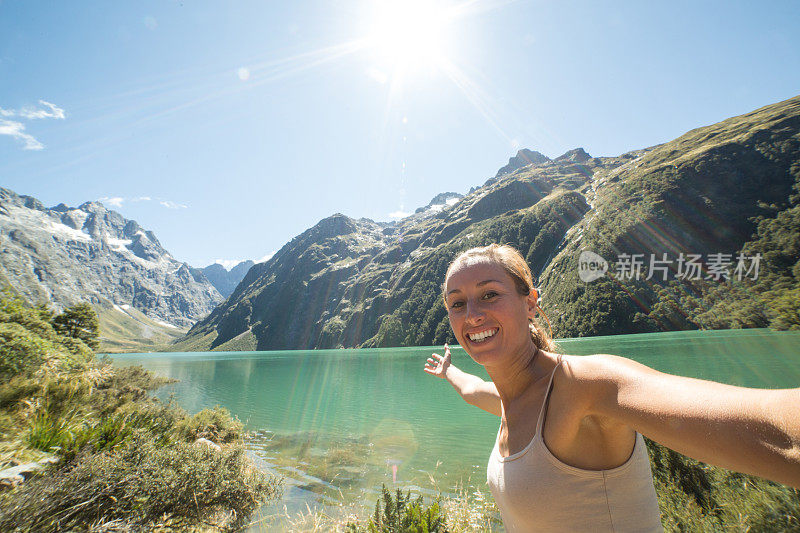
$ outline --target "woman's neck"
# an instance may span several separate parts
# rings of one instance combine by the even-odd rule
[[[495,386],[500,396],[504,409],[511,405],[518,399],[537,381],[547,373],[539,369],[541,362],[540,358],[542,351],[532,341],[521,349],[516,357],[509,358],[509,363],[501,365],[485,367]]]

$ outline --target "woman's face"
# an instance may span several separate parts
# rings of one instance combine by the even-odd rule
[[[484,260],[469,263],[463,262],[452,270],[446,281],[445,292],[450,324],[458,342],[477,363],[484,365],[496,364],[506,357],[516,354],[532,345],[529,327],[529,320],[535,312],[535,298],[519,294],[512,279],[500,265]]]

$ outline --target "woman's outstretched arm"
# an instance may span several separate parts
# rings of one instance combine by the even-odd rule
[[[449,346],[445,344],[444,356],[434,353],[428,358],[424,369],[427,373],[447,380],[456,390],[466,402],[501,417],[501,401],[495,386],[491,381],[487,382],[476,376],[462,371],[450,363],[451,358]]]
[[[728,469],[756,475],[795,487],[800,489],[800,389],[751,389],[661,373],[628,359],[607,354],[573,359],[567,372],[572,374],[574,384],[586,406],[586,412],[627,425],[651,439],[692,458]]]

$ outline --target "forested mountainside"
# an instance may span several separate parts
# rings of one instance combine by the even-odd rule
[[[457,253],[470,247],[496,242],[513,244],[525,255],[542,289],[543,303],[557,337],[617,334],[679,329],[769,326],[783,329],[800,327],[797,299],[800,282],[800,96],[687,133],[668,143],[612,157],[592,157],[580,148],[551,160],[535,152],[522,151],[492,178],[463,197],[449,197],[395,223],[381,223],[334,214],[293,239],[268,261],[254,266],[229,298],[190,330],[177,349],[298,349],[363,346],[431,345],[453,340],[441,300],[441,284],[448,264]],[[589,250],[607,262],[608,273],[588,283],[579,276],[579,256]]]
[[[101,335],[116,342],[147,339],[156,336],[163,341],[168,338],[170,331],[183,332],[198,319],[207,315],[223,298],[199,270],[175,259],[163,248],[154,234],[96,202],[87,202],[76,208],[60,205],[48,209],[34,198],[17,194],[7,189],[0,189],[0,280],[9,284],[30,302],[51,304],[57,310],[82,301],[89,301],[100,313]]]

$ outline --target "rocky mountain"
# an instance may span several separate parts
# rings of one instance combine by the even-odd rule
[[[516,156],[510,157],[508,164],[499,169],[495,177],[497,178],[533,164],[543,164],[548,162],[549,158],[538,152],[527,149],[522,149],[517,152]]]
[[[428,345],[454,341],[441,300],[441,286],[448,263],[463,249],[495,242],[512,243],[527,259],[541,288],[543,303],[557,337],[616,334],[705,327],[800,327],[800,174],[800,96],[687,133],[668,143],[612,157],[592,157],[580,147],[552,160],[531,151],[522,151],[496,176],[458,200],[435,203],[398,222],[382,223],[335,214],[291,240],[267,262],[254,266],[227,300],[196,325],[174,349],[270,349]],[[751,258],[762,252],[761,279],[735,276],[736,257]],[[584,251],[606,264],[596,280],[581,279],[579,259]],[[660,271],[648,271],[648,265],[630,266],[645,260],[662,259]],[[695,260],[698,276],[687,277],[687,258]],[[726,278],[720,275],[721,258],[727,260]]]
[[[238,263],[229,270],[220,264],[216,263],[200,269],[213,286],[217,289],[222,296],[226,298],[232,293],[235,288],[244,277],[249,269],[255,264],[252,260],[246,260]]]
[[[458,202],[464,196],[454,192],[439,193],[425,206],[415,209],[415,215],[429,216],[439,212],[445,208]]]
[[[17,194],[7,189],[0,189],[0,272],[11,286],[31,302],[48,303],[58,309],[82,301],[88,301],[101,311],[101,334],[112,334],[102,329],[104,313],[115,313],[118,317],[105,324],[117,326],[124,320],[135,320],[142,324],[130,334],[148,337],[154,325],[185,330],[198,319],[208,314],[223,298],[201,271],[175,259],[163,248],[154,234],[96,202],[87,202],[75,208],[62,204],[48,209],[34,198]],[[142,315],[150,320],[145,323],[139,319]]]

